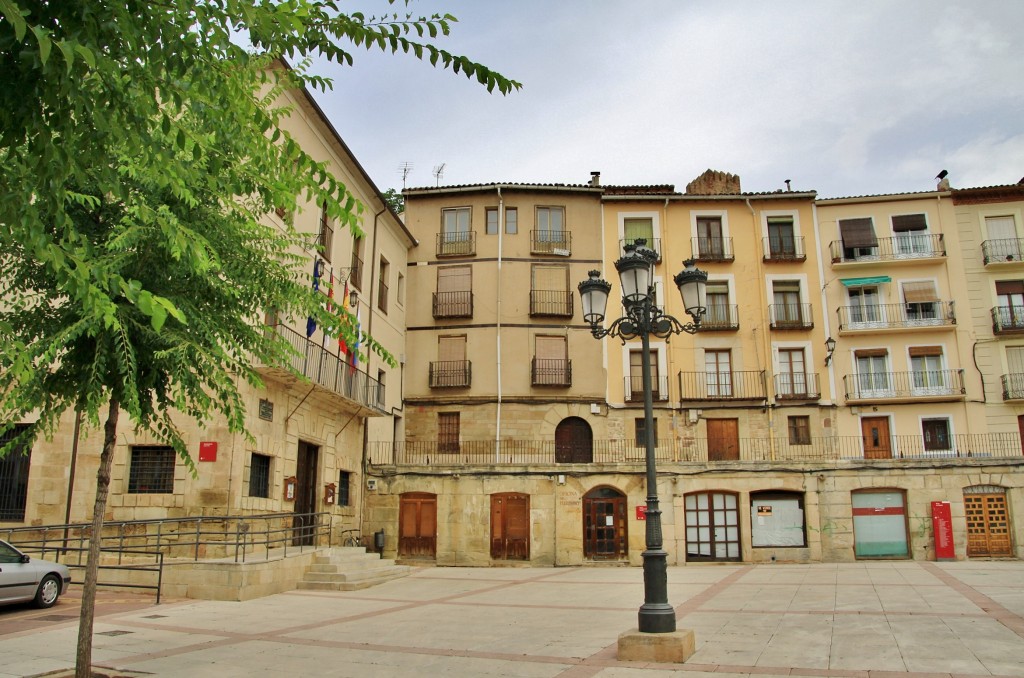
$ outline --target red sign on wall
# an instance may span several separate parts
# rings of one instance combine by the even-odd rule
[[[636,520],[642,521],[646,520],[647,506],[645,505],[637,505],[635,508],[635,516]]]
[[[216,461],[217,457],[218,442],[201,442],[199,448],[199,462],[211,462]]]
[[[932,520],[936,560],[955,560],[955,553],[953,537],[950,502],[946,501],[935,501],[931,503]]]

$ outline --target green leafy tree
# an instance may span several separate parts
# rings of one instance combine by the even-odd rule
[[[282,363],[291,349],[257,323],[266,307],[294,317],[313,316],[353,340],[350,317],[333,317],[310,287],[299,232],[266,227],[260,219],[273,208],[296,209],[301,199],[323,205],[339,225],[358,228],[360,206],[324,165],[309,157],[277,124],[283,112],[274,105],[284,87],[327,88],[331,82],[308,71],[311,56],[350,65],[356,48],[403,52],[475,79],[488,89],[508,93],[520,84],[429,42],[448,33],[454,17],[344,13],[333,0],[70,0],[64,1],[0,0],[0,289],[0,434],[33,413],[38,421],[0,453],[55,430],[64,412],[75,411],[103,437],[79,635],[76,676],[89,676],[99,542],[118,423],[122,412],[139,431],[172,445],[194,472],[194,464],[174,423],[177,415],[202,420],[223,416],[232,431],[244,431],[245,412],[235,379],[260,384],[254,365]],[[278,68],[280,57],[298,61],[295,69]],[[389,357],[382,347],[364,340],[363,346]]]
[[[391,210],[398,214],[402,213],[404,210],[404,197],[402,193],[393,188],[389,188],[382,192],[382,196]]]

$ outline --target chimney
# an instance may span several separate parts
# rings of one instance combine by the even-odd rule
[[[786,192],[791,192],[791,179],[787,179],[783,181],[786,185]]]
[[[600,171],[591,171],[591,178],[588,184],[593,187],[597,187],[600,186],[600,175],[601,175]]]

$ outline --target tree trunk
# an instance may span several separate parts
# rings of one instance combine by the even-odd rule
[[[92,678],[91,663],[93,627],[95,612],[95,599],[97,586],[102,530],[108,494],[119,410],[119,400],[113,396],[110,402],[108,416],[104,426],[104,437],[97,478],[96,494],[82,597],[76,660],[76,678]]]

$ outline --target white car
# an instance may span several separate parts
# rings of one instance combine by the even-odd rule
[[[45,608],[52,607],[71,582],[70,570],[64,565],[36,558],[31,558],[3,540],[0,540],[0,604],[34,601],[36,607]]]

